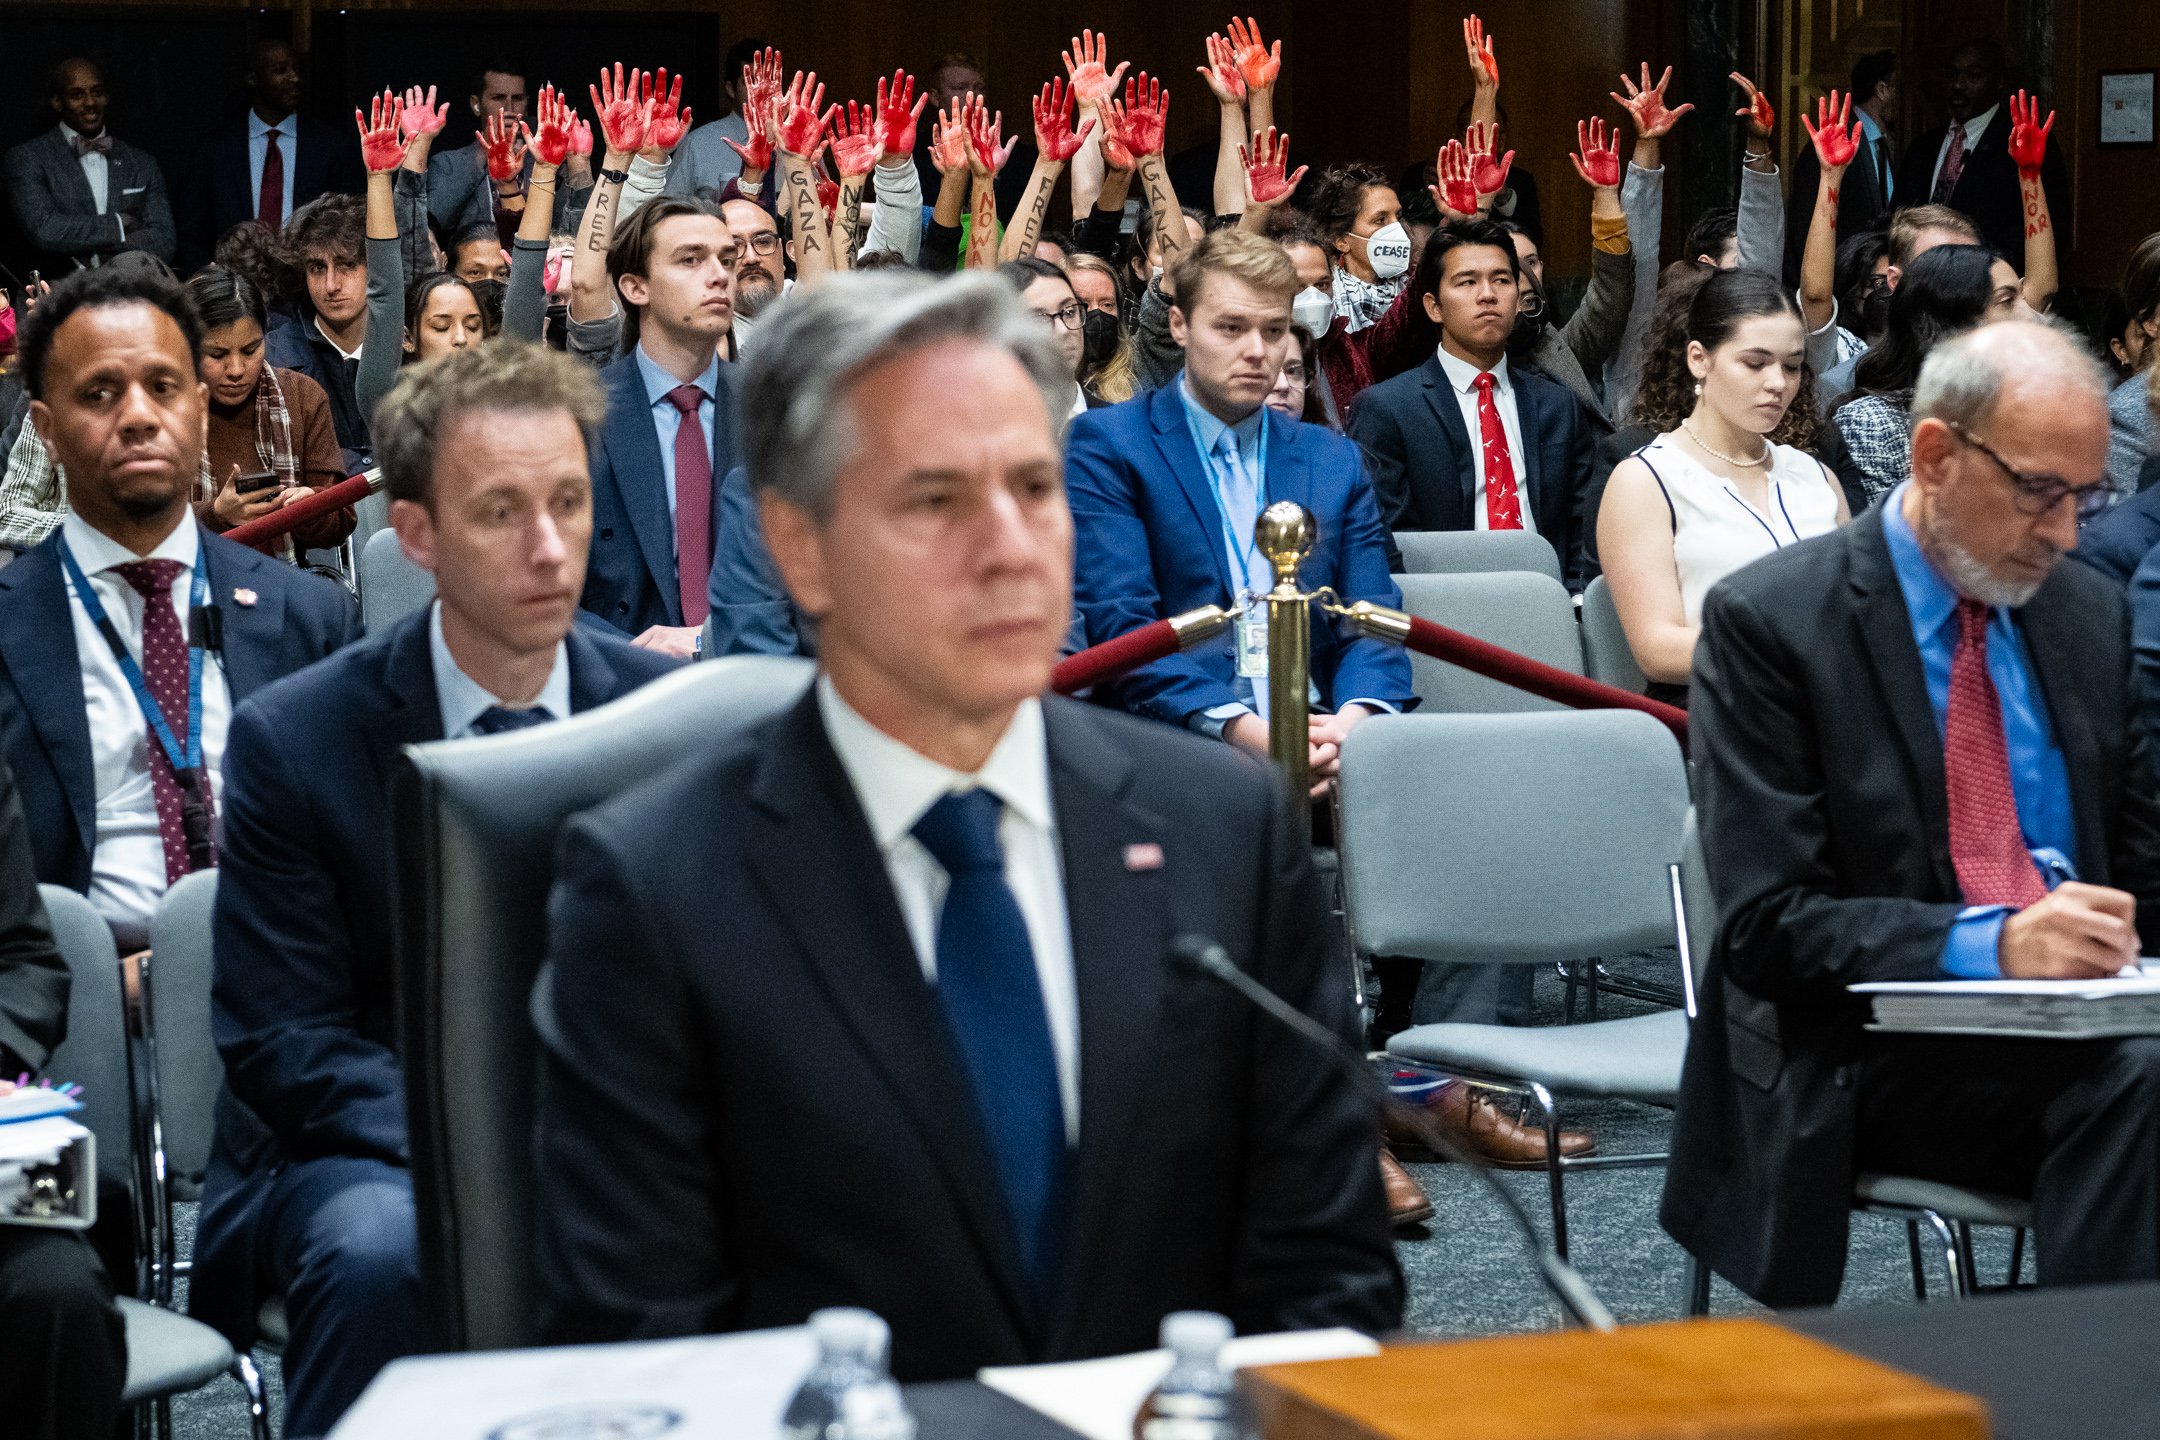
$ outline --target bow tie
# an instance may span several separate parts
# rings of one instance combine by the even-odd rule
[[[92,151],[109,155],[113,142],[108,132],[102,131],[95,137],[84,137],[79,134],[71,134],[70,139],[75,156],[79,159]]]

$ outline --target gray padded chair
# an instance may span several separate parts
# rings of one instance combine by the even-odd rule
[[[732,655],[685,668],[598,710],[510,735],[408,747],[394,794],[399,895],[397,975],[424,1297],[434,1345],[467,1351],[538,1344],[539,1289],[532,1247],[534,1216],[532,1141],[539,1062],[529,1003],[546,949],[546,912],[558,832],[568,818],[778,712],[800,696],[814,669],[808,660]]]
[[[80,893],[42,884],[40,892],[60,950],[71,974],[67,1038],[50,1059],[48,1072],[84,1085],[85,1108],[79,1117],[98,1139],[100,1177],[129,1180],[131,1195],[140,1196],[130,1161],[137,1157],[127,1033],[115,945],[109,927]],[[269,1432],[260,1377],[218,1332],[161,1304],[148,1303],[125,1293],[139,1277],[113,1277],[126,1333],[128,1360],[122,1398],[124,1405],[153,1407],[136,1413],[139,1434],[152,1419],[160,1436],[172,1435],[169,1398],[204,1386],[229,1373],[247,1389],[256,1440],[268,1440]]]
[[[1609,710],[1549,714],[1377,716],[1353,731],[1343,747],[1340,778],[1344,891],[1351,934],[1360,953],[1449,962],[1547,964],[1667,945],[1675,938],[1668,867],[1678,856],[1688,795],[1684,760],[1669,730],[1640,712]],[[1415,1026],[1394,1036],[1387,1053],[1474,1081],[1526,1092],[1537,1102],[1545,1131],[1555,1247],[1567,1254],[1564,1176],[1570,1170],[1664,1164],[1664,1154],[1565,1159],[1559,1155],[1556,1094],[1622,1099],[1668,1107],[1676,1103],[1685,1044],[1685,1013],[1670,1011],[1570,1026],[1530,1028],[1456,1023]]]
[[[1562,579],[1559,559],[1551,543],[1533,531],[1471,531],[1398,531],[1394,536],[1408,574],[1456,574],[1527,571],[1542,574],[1558,582]]]
[[[1557,579],[1528,571],[1456,574],[1406,574],[1398,577],[1406,613],[1444,625],[1573,674],[1582,674],[1582,650],[1571,598]],[[1560,710],[1560,705],[1449,663],[1412,653],[1413,689],[1422,699],[1421,713],[1491,713]]]
[[[359,555],[359,590],[364,630],[369,635],[379,634],[428,605],[436,595],[433,576],[406,557],[393,530],[384,528],[371,535]]]
[[[2025,1231],[2031,1227],[2030,1202],[1943,1183],[1905,1177],[1862,1173],[1855,1178],[1854,1209],[1906,1222],[1916,1299],[1927,1299],[1921,1228],[1926,1225],[1942,1257],[1950,1296],[1960,1299],[1977,1292],[1970,1228],[1978,1223],[2015,1229],[2008,1284],[2015,1286],[2021,1273]],[[1694,810],[1691,806],[1684,824],[1681,860],[1673,867],[1672,884],[1676,914],[1682,915],[1682,950],[1688,986],[1687,1014],[1693,1020],[1697,995],[1706,982],[1712,947],[1720,917]],[[1690,1255],[1684,1285],[1687,1314],[1708,1313],[1710,1273]]]
[[[1606,579],[1601,575],[1592,580],[1583,593],[1580,620],[1585,673],[1592,679],[1638,694],[1647,692],[1648,682],[1637,663],[1624,631]]]

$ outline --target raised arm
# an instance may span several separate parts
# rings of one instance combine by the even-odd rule
[[[1617,146],[1617,126],[1608,131],[1602,116],[1578,123],[1578,151],[1569,157],[1579,177],[1592,188],[1591,215],[1592,265],[1589,286],[1579,307],[1559,333],[1587,375],[1600,374],[1606,361],[1617,351],[1633,298],[1635,275],[1630,249],[1631,238],[1619,194],[1621,170]]]
[[[503,305],[502,334],[534,342],[544,337],[546,306],[544,271],[559,169],[572,150],[576,120],[574,110],[559,97],[552,85],[544,85],[536,100],[537,131],[520,124],[534,159],[528,187],[530,199],[513,244],[511,271]]]
[[[1805,327],[1810,335],[1831,324],[1835,317],[1835,254],[1838,241],[1837,222],[1843,174],[1857,154],[1863,131],[1861,123],[1851,119],[1851,96],[1832,91],[1817,103],[1817,114],[1812,120],[1803,112],[1801,119],[1817,155],[1820,172],[1816,197],[1803,252],[1800,277],[1800,299]]]
[[[1515,153],[1512,149],[1496,157],[1497,127],[1494,123],[1472,121],[1463,143],[1471,166],[1471,176],[1477,195],[1478,215],[1488,216],[1504,188]]]
[[[1247,135],[1246,88],[1231,42],[1219,34],[1210,34],[1205,41],[1208,64],[1196,68],[1218,103],[1219,137],[1212,196],[1214,212],[1219,215],[1239,214],[1246,201],[1242,156]],[[1243,23],[1232,20],[1233,28]]]
[[[1473,92],[1470,124],[1490,127],[1498,123],[1499,74],[1493,41],[1488,37],[1479,16],[1471,15],[1462,22],[1466,57],[1473,81]]]
[[[737,153],[742,166],[733,183],[739,197],[761,204],[765,185],[774,165],[773,135],[776,124],[775,109],[783,91],[782,59],[779,51],[770,46],[743,68],[745,141],[741,143],[723,137],[723,142]]]
[[[823,142],[826,126],[833,113],[824,112],[824,89],[813,72],[797,72],[777,109],[776,156],[780,167],[781,201],[792,231],[799,286],[817,284],[833,269],[832,236],[819,196],[813,161]]]
[[[1033,255],[1041,234],[1042,223],[1058,179],[1067,164],[1084,147],[1096,123],[1091,119],[1075,123],[1076,98],[1061,79],[1052,79],[1030,103],[1038,155],[1013,225],[1006,232],[999,249],[1000,261]]]
[[[693,124],[690,108],[679,105],[683,78],[677,75],[671,84],[664,66],[654,75],[643,76],[639,101],[651,100],[652,108],[642,146],[635,153],[616,205],[615,225],[625,224],[638,208],[664,193],[674,154]]]
[[[437,104],[434,86],[423,91],[416,86],[407,88],[400,102],[399,123],[404,141],[404,161],[392,175],[396,220],[404,271],[409,280],[437,269],[428,223],[428,165],[433,142],[446,125],[448,104]]]
[[[406,284],[394,193],[395,173],[407,161],[409,135],[401,139],[402,105],[388,89],[371,100],[369,115],[354,111],[367,173],[365,215],[368,333],[378,337],[375,346],[364,346],[355,382],[356,401],[363,416],[369,418],[394,383],[402,352]],[[231,492],[220,475],[216,502],[226,503]],[[237,512],[220,516],[227,528],[241,522]]]
[[[923,226],[921,181],[913,159],[921,114],[927,103],[927,95],[916,97],[914,79],[903,70],[896,70],[889,83],[881,76],[876,93],[879,134],[884,153],[874,172],[876,192],[865,250],[893,251],[913,265],[920,254]]]
[[[1301,165],[1294,173],[1285,174],[1289,148],[1289,136],[1272,128],[1253,134],[1250,151],[1241,144],[1238,152],[1243,200],[1243,209],[1238,228],[1264,234],[1273,214],[1292,194],[1307,172]]]
[[[1070,41],[1070,48],[1061,54],[1080,121],[1097,120],[1097,145],[1085,147],[1074,156],[1071,166],[1073,216],[1077,227],[1100,203],[1108,165],[1104,149],[1107,131],[1099,124],[1101,103],[1115,94],[1128,66],[1121,61],[1113,72],[1107,69],[1107,35],[1086,29]],[[1122,190],[1117,199],[1122,207]]]
[[[1162,267],[1167,274],[1191,241],[1186,228],[1175,219],[1181,208],[1162,159],[1170,94],[1143,71],[1127,83],[1124,99],[1106,101],[1104,119],[1109,135],[1130,154],[1138,168],[1148,204],[1160,221],[1157,230]]]
[[[605,144],[601,167],[572,252],[570,318],[580,322],[598,322],[619,312],[606,272],[605,260],[617,221],[616,210],[631,158],[642,148],[651,117],[651,105],[638,99],[640,72],[633,68],[626,77],[619,61],[611,73],[603,67],[600,84],[591,88],[591,96]]]
[[[965,265],[966,269],[993,269],[998,262],[999,246],[995,182],[1017,145],[1017,136],[1000,144],[1002,112],[988,113],[980,97],[971,97],[967,115],[968,155],[972,178],[969,233]]]
[[[2037,312],[2049,309],[2059,285],[2055,239],[2043,176],[2048,138],[2056,115],[2050,110],[2044,123],[2039,120],[2038,100],[2021,89],[2010,101],[2012,123],[2008,149],[2018,167],[2024,235],[2025,263],[2023,286],[2024,302]]]
[[[1734,113],[1746,123],[1746,133],[1739,197],[1736,241],[1740,267],[1780,273],[1783,262],[1785,213],[1777,169],[1771,150],[1776,115],[1771,101],[1747,76],[1735,71],[1728,77],[1743,90],[1747,102]]]
[[[883,158],[883,138],[875,106],[863,106],[850,99],[844,113],[836,103],[829,113],[832,153],[840,175],[840,191],[833,231],[833,269],[851,270],[863,239],[862,199],[869,174]]]
[[[1255,133],[1274,127],[1272,93],[1280,77],[1282,43],[1279,39],[1270,47],[1263,41],[1257,19],[1233,17],[1228,24],[1231,55],[1243,84],[1247,128]]]

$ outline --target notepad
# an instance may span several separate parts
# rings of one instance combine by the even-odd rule
[[[1858,983],[1848,990],[1870,1000],[1872,1014],[1869,1030],[1891,1033],[1916,1033],[2077,1040],[2160,1034],[2160,960],[2148,959],[2135,971],[2104,979],[2065,981],[1997,979]]]

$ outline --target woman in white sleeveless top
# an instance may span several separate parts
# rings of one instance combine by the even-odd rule
[[[1596,518],[1598,555],[1628,640],[1654,696],[1683,704],[1705,595],[1716,582],[1756,559],[1830,531],[1850,518],[1843,492],[1832,473],[1806,451],[1770,441],[1796,403],[1813,404],[1804,361],[1805,328],[1793,299],[1775,277],[1739,269],[1713,274],[1697,291],[1688,312],[1687,366],[1695,381],[1693,411],[1613,470]]]

